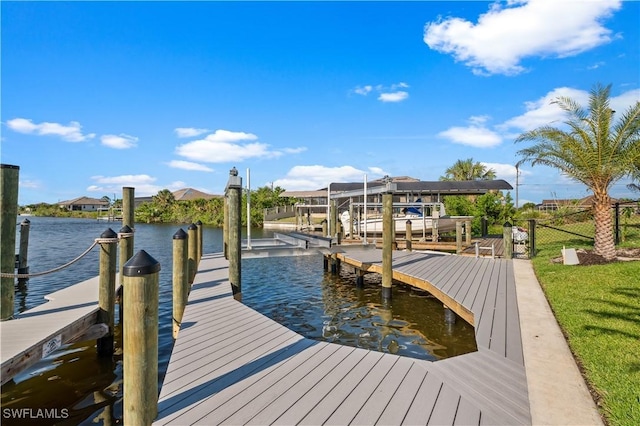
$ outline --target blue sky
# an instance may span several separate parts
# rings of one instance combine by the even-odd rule
[[[512,142],[522,131],[563,119],[551,101],[558,96],[570,96],[584,103],[595,84],[612,84],[612,108],[621,112],[640,99],[640,1],[586,1],[513,0],[508,2],[459,1],[363,2],[1,2],[1,149],[2,163],[20,165],[19,203],[55,202],[83,196],[121,198],[122,186],[134,186],[136,196],[154,195],[160,190],[190,187],[218,195],[223,192],[230,168],[235,166],[246,181],[246,170],[251,169],[251,188],[274,184],[289,190],[319,189],[330,183],[406,175],[425,180],[438,180],[456,160],[472,158],[494,169],[499,177],[516,186],[516,152],[526,146]],[[554,198],[577,198],[589,195],[586,188],[545,167],[524,165],[520,170],[519,203]],[[612,196],[638,198],[620,182],[611,189]]]

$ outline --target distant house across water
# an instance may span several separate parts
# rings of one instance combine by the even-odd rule
[[[109,207],[109,201],[83,196],[74,199],[60,202],[57,204],[62,208],[64,208],[70,211],[78,211],[95,212],[102,208],[106,208]]]
[[[198,199],[203,199],[208,200],[218,198],[222,198],[222,195],[218,195],[210,194],[191,188],[185,188],[172,192],[172,193],[176,201],[186,201]],[[154,196],[148,196],[146,197],[135,197],[134,202],[134,208],[145,202],[151,202]]]

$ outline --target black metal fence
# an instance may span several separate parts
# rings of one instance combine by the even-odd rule
[[[513,236],[514,247],[524,243],[524,257],[533,257],[541,246],[549,244],[560,244],[568,246],[593,243],[595,232],[595,223],[592,209],[582,209],[570,211],[561,211],[546,213],[544,217],[520,220],[515,220],[513,224],[514,229]],[[614,239],[616,245],[627,244],[640,247],[640,200],[618,203],[612,206],[611,212],[612,216],[612,231]],[[527,238],[524,242],[523,234]]]

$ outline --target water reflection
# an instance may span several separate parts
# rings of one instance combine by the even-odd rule
[[[305,256],[294,258],[245,259],[243,266],[243,302],[258,311],[293,330],[309,338],[432,361],[471,352],[476,350],[474,331],[473,327],[461,320],[449,325],[445,323],[443,304],[425,292],[394,282],[392,300],[388,303],[382,303],[380,289],[380,274],[365,275],[365,288],[357,289],[355,285],[356,275],[344,268],[339,276],[322,273],[322,256]]]

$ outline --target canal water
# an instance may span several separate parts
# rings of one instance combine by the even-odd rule
[[[365,289],[355,289],[355,276],[344,268],[339,276],[324,273],[321,255],[245,259],[242,264],[243,303],[308,338],[434,361],[476,350],[473,328],[459,318],[453,326],[445,323],[442,304],[424,292],[394,283],[392,303],[383,305],[380,296],[380,275],[374,274],[365,275]],[[2,424],[16,424],[101,425],[122,424],[122,370],[121,329],[116,326],[116,353],[112,359],[97,358],[95,342],[82,342],[64,346],[2,387]],[[108,223],[85,219],[30,217],[29,259],[30,273],[46,271],[71,261],[87,249],[100,234],[110,227],[117,232],[121,226],[118,222]],[[143,249],[160,262],[159,357],[159,384],[163,381],[173,345],[171,317],[172,313],[172,236],[180,227],[186,231],[186,225],[136,224],[134,252]],[[88,255],[62,271],[31,279],[24,285],[16,287],[15,312],[22,312],[45,302],[43,296],[97,275],[99,271],[99,252],[94,248]],[[217,228],[203,227],[203,252],[208,253],[222,251],[222,231]],[[25,409],[42,410],[58,414],[56,420],[39,419],[18,419],[5,410]],[[272,232],[254,229],[251,238],[271,237]]]

